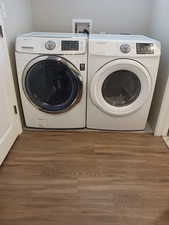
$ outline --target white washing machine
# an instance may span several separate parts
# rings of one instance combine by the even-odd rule
[[[62,129],[67,128],[84,128],[86,120],[86,93],[87,71],[87,45],[88,39],[86,35],[78,34],[68,34],[46,33],[30,33],[18,37],[16,41],[16,59],[19,85],[25,121],[27,127],[36,128],[58,128]]]
[[[161,51],[159,42],[144,36],[124,35],[90,35],[89,44],[88,82],[87,117],[87,127],[93,129],[116,130],[144,130],[147,120],[150,108],[154,90],[157,76]]]

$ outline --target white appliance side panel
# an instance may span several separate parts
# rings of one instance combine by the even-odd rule
[[[88,103],[87,120],[87,127],[92,129],[119,130],[144,130],[147,121],[149,109],[150,107],[150,101],[149,101],[138,111],[132,114],[124,116],[111,116],[101,111],[94,105],[93,104],[90,99],[88,99]]]

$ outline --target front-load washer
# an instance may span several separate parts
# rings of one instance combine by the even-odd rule
[[[86,120],[86,93],[87,71],[87,45],[88,39],[86,35],[80,34],[69,34],[47,33],[30,33],[19,36],[16,41],[16,56],[17,70],[20,92],[26,126],[26,127],[35,128],[56,128],[60,129],[69,128],[84,128]]]
[[[154,90],[157,76],[161,51],[159,42],[144,36],[126,35],[96,35],[92,34],[89,39],[88,87],[87,108],[87,127],[93,129],[116,130],[144,130],[147,120],[150,108]]]

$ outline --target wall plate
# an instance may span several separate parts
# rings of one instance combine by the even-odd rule
[[[88,19],[73,19],[72,22],[72,32],[75,33],[85,33],[89,34],[92,33],[92,20]]]

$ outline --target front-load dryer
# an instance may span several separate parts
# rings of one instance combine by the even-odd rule
[[[19,36],[16,41],[16,56],[17,70],[20,92],[24,115],[26,126],[32,128],[56,128],[60,129],[69,128],[84,128],[86,119],[86,93],[87,71],[87,36],[82,34],[68,34],[46,33],[30,33]]]
[[[90,35],[89,42],[89,53],[88,76],[88,86],[87,109],[87,127],[93,129],[116,130],[144,130],[147,120],[150,108],[154,90],[157,76],[161,51],[160,50],[160,43],[157,41],[144,36],[124,35]]]

